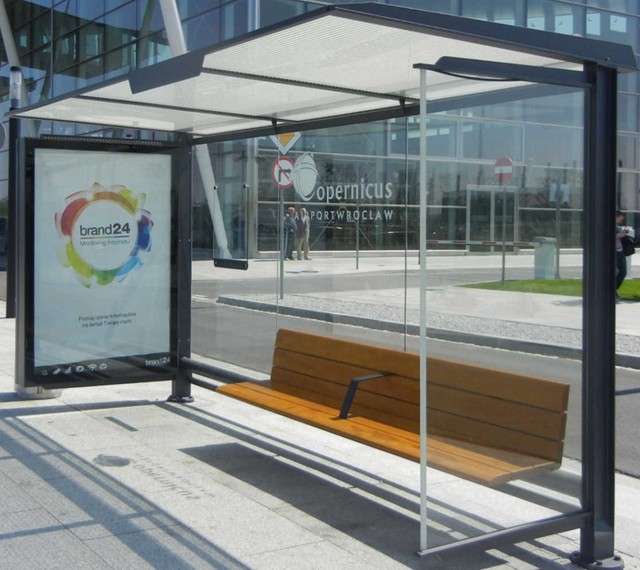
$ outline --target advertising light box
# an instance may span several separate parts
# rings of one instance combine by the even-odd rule
[[[30,376],[33,384],[57,387],[156,379],[167,376],[176,366],[174,308],[172,300],[174,244],[172,236],[174,195],[172,180],[173,156],[171,151],[137,152],[36,147],[27,152],[27,193],[32,190],[31,200],[27,202],[27,235],[32,237],[32,268],[27,260],[27,295],[33,302],[27,302],[27,322],[33,324],[27,332],[25,373]]]

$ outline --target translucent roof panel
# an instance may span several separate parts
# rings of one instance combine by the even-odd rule
[[[51,103],[36,110],[26,110],[20,115],[25,118],[104,125],[147,130],[186,132],[200,135],[215,134],[229,130],[244,128],[256,128],[268,126],[269,122],[239,118],[232,118],[218,115],[204,114],[186,110],[159,109],[146,106],[137,106],[121,103],[114,103],[106,101],[98,101],[81,97],[75,97]]]
[[[230,70],[265,76],[351,88],[378,93],[403,95],[418,84],[418,75],[412,67],[413,63],[435,63],[442,57],[448,56],[538,66],[560,66],[567,63],[558,59],[516,52],[510,49],[475,44],[471,54],[469,41],[446,38],[365,22],[356,21],[338,16],[329,16],[322,20],[309,22],[242,44],[204,56],[204,68]],[[272,58],[283,45],[296,46],[283,58]],[[451,81],[450,77],[439,75],[430,82]],[[581,69],[581,63],[573,63],[572,68]]]
[[[388,100],[372,99],[360,95],[340,93],[319,89],[294,85],[285,86],[275,83],[210,74],[205,71],[197,77],[158,87],[134,95],[128,81],[107,86],[93,91],[90,96],[115,101],[124,101],[157,105],[169,105],[224,114],[241,114],[272,119],[285,119],[300,116],[311,118],[325,114],[327,108],[348,105],[354,107],[362,106],[363,110],[390,104]]]
[[[624,70],[635,69],[636,63],[630,46],[521,28],[388,5],[363,3],[346,6],[329,6],[258,31],[151,66],[113,80],[13,112],[19,117],[190,133],[196,135],[254,135],[261,129],[297,130],[317,120],[367,120],[418,102],[419,74],[415,64],[435,65],[444,57],[580,72],[588,62]],[[523,86],[523,81],[489,82],[429,72],[428,99],[437,101]]]

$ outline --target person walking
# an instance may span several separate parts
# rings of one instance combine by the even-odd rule
[[[296,224],[297,228],[296,232],[297,244],[297,259],[302,260],[302,251],[304,251],[304,260],[310,260],[309,253],[310,218],[308,216],[305,208],[301,208],[299,213],[296,217]]]
[[[621,225],[624,220],[624,215],[619,209],[616,213],[616,236],[615,245],[616,249],[615,253],[616,265],[616,288],[615,299],[616,303],[622,302],[622,300],[618,293],[618,290],[624,281],[627,274],[627,265],[622,240],[628,233],[627,229],[622,227]]]
[[[297,227],[295,220],[296,212],[294,207],[290,207],[285,215],[284,222],[284,246],[282,254],[283,256],[283,260],[293,260],[293,250]]]

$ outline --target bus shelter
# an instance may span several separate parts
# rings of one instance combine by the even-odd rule
[[[616,166],[616,74],[636,70],[636,61],[629,46],[366,2],[346,7],[332,6],[37,104],[15,109],[10,113],[13,126],[13,208],[12,251],[16,261],[17,315],[17,376],[28,386],[54,388],[84,385],[90,372],[93,384],[173,379],[173,401],[190,401],[191,372],[207,372],[207,366],[190,358],[191,245],[191,181],[188,173],[192,147],[212,143],[413,116],[420,117],[420,418],[421,470],[420,555],[439,557],[479,551],[577,528],[581,529],[581,548],[574,561],[586,568],[622,568],[623,562],[614,555],[614,380],[615,376],[614,237]],[[427,335],[426,324],[428,132],[427,116],[496,101],[528,100],[549,92],[549,86],[584,94],[583,148],[584,259],[583,264],[582,470],[580,507],[569,512],[448,544],[429,547],[427,540]],[[105,291],[110,283],[127,283],[127,275],[140,270],[152,244],[161,249],[166,263],[143,288],[127,293],[152,302],[146,309],[155,315],[150,325],[142,312],[73,313],[73,346],[59,347],[60,323],[52,328],[48,308],[66,306],[68,288],[43,270],[57,263],[68,269],[86,290]],[[18,119],[63,121],[176,133],[174,143],[51,137],[19,143]],[[87,161],[96,161],[104,169],[131,169],[163,190],[151,209],[148,197],[117,184],[105,186],[83,179],[83,191],[66,191]],[[225,267],[246,267],[246,257],[230,253],[226,231],[216,216],[217,187],[210,191],[218,252],[216,262]],[[98,360],[81,341],[93,329],[103,329],[107,351]],[[59,241],[55,262],[39,254],[45,242]],[[107,246],[113,251],[110,263],[90,252]],[[117,344],[113,330],[127,330]],[[280,56],[284,46],[289,46],[286,62]],[[153,331],[141,339],[140,326]],[[122,353],[122,343],[134,349]]]

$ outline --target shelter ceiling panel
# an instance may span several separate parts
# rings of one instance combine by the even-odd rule
[[[203,68],[224,70],[360,90],[402,96],[413,95],[418,87],[419,75],[413,67],[415,63],[435,64],[441,57],[447,56],[526,65],[560,67],[567,69],[581,69],[581,65],[538,55],[438,35],[438,31],[428,30],[424,33],[363,21],[357,21],[330,14],[323,17],[205,55]],[[430,82],[430,91],[440,83],[450,83],[452,78],[445,75],[435,75]],[[457,80],[473,89],[473,81]],[[278,52],[286,53],[286,57],[273,57]]]
[[[204,110],[212,112],[235,114],[272,119],[298,117],[313,118],[325,115],[327,109],[340,110],[343,106],[357,111],[382,108],[390,105],[389,100],[380,100],[354,94],[349,94],[293,85],[272,83],[205,73],[197,77],[133,94],[129,82],[125,81],[97,89],[91,92],[92,97],[108,99],[114,101],[131,102],[175,107],[199,111]]]
[[[242,128],[257,128],[269,126],[268,122],[184,111],[171,110],[117,103],[75,97],[58,101],[42,107],[22,112],[21,116],[25,118],[107,125],[128,128],[184,132],[198,134],[209,134]]]
[[[585,63],[593,62],[623,69],[635,69],[635,59],[629,46],[525,29],[377,3],[357,3],[347,7],[327,6],[290,20],[132,72],[127,76],[12,112],[11,116],[157,130],[187,132],[196,135],[250,135],[274,128],[313,129],[322,121],[333,124],[378,119],[398,113],[399,106],[417,104],[420,74],[414,64],[436,65],[442,57],[454,58],[448,62],[474,59],[465,75],[472,75],[481,62],[526,66],[509,71],[519,77],[572,86],[586,74],[561,74],[557,70],[582,71]],[[480,81],[483,72],[478,68],[477,79],[428,71],[428,101],[465,105],[466,97],[531,85],[523,82]],[[482,68],[502,78],[507,71],[490,66]],[[539,73],[540,68],[555,69],[554,73]]]

